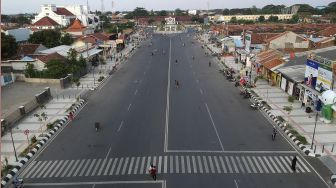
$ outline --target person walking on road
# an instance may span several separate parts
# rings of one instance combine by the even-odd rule
[[[293,171],[296,171],[296,166],[297,158],[295,155],[294,158],[293,157],[291,167]]]
[[[155,166],[152,164],[151,164],[148,170],[149,172],[149,173],[153,179],[154,180],[156,181],[156,173],[157,169],[156,171],[156,166]]]
[[[272,140],[274,141],[277,133],[277,129],[274,127],[273,127]]]
[[[211,61],[209,61],[209,67],[211,67]]]
[[[175,80],[175,84],[176,88],[179,88],[179,81],[177,80]]]

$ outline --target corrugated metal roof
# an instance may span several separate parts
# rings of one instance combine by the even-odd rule
[[[304,65],[293,65],[295,66],[290,66],[284,67],[277,69],[277,71],[291,79],[296,82],[300,83],[304,81],[305,77],[305,72],[306,66]]]

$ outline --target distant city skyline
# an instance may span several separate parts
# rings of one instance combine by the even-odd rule
[[[294,5],[292,0],[244,0],[229,1],[217,0],[178,0],[162,1],[158,3],[158,0],[114,0],[114,6],[113,11],[127,11],[132,10],[136,7],[142,7],[148,10],[173,10],[177,8],[193,10],[194,9],[207,9],[207,2],[209,2],[209,9],[240,8],[248,8],[254,5],[260,8],[264,6],[269,4],[273,4],[278,5],[283,4],[287,6]],[[1,0],[1,13],[4,14],[32,13],[36,13],[40,12],[40,4],[56,4],[56,6],[60,6],[77,4],[86,5],[87,0],[26,0],[28,1],[20,0]],[[336,0],[319,0],[311,1],[305,0],[295,1],[295,4],[308,4],[314,7],[319,6],[324,6]],[[91,11],[101,10],[101,0],[89,0],[89,6]],[[112,0],[104,0],[104,11],[112,11]]]

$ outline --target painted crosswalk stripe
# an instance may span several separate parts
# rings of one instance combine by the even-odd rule
[[[214,159],[215,165],[217,169],[217,173],[221,173],[221,171],[220,166],[218,161],[217,156],[214,156]]]
[[[37,167],[34,165],[38,162],[34,161],[29,165],[28,166],[21,175],[21,177],[26,177],[27,173],[30,172],[31,172],[31,168],[33,167]]]
[[[286,173],[286,170],[280,161],[278,157],[274,157],[276,161],[282,170],[282,173]]]
[[[65,177],[66,174],[72,165],[75,161],[76,160],[71,160],[69,164],[68,163],[67,167],[63,172],[60,177]]]
[[[80,172],[79,176],[83,176],[83,175],[86,170],[86,169],[91,162],[91,159],[88,159],[85,163],[84,167],[83,167],[81,172]]]
[[[276,164],[271,156],[268,156],[268,158],[270,162],[273,166],[273,168],[274,166],[277,173],[281,173],[281,172],[277,164]]]
[[[77,176],[77,175],[79,172],[81,168],[85,162],[87,160],[83,159],[85,160],[82,160],[78,167],[73,175],[73,176]]]
[[[239,173],[239,172],[238,168],[236,164],[233,156],[230,156],[231,161],[235,171],[235,173]]]
[[[162,156],[159,156],[158,159],[158,165],[157,169],[159,174],[163,171],[161,170],[162,168]]]
[[[248,162],[250,165],[252,169],[253,173],[257,173],[256,167],[254,165],[250,157],[251,156],[248,156],[246,157]]]
[[[66,177],[70,177],[73,172],[76,168],[80,161],[81,160],[76,160],[74,165],[73,165],[71,169],[68,173]]]
[[[48,161],[46,165],[44,165],[44,167],[39,171],[41,172],[37,174],[36,177],[37,178],[41,177],[44,173],[50,166],[50,165],[52,162],[53,161]]]
[[[175,156],[175,161],[176,169],[176,173],[179,173],[179,161],[178,163],[179,159],[178,161],[178,156]]]
[[[237,156],[236,155],[236,160],[238,164],[238,166],[243,174],[245,173],[245,171],[239,157]]]
[[[203,162],[206,174],[207,173],[209,173],[209,168],[206,160],[206,156],[201,157],[203,158]]]
[[[119,159],[120,158],[115,158],[112,165],[111,169],[109,173],[109,175],[112,175],[114,171],[114,170],[116,167],[117,163]]]
[[[257,157],[257,158],[259,161],[261,165],[266,173],[269,173],[269,171],[265,165],[263,160],[262,160],[260,156]]]
[[[221,156],[220,155],[219,159],[224,173],[227,173],[227,170],[225,164],[223,160],[223,157]]]
[[[244,157],[243,155],[241,158],[244,165],[247,171],[247,173],[251,173],[251,171],[248,165],[248,163],[247,163],[245,158]]]
[[[115,175],[119,175],[121,168],[121,167],[123,164],[124,159],[125,158],[121,157],[118,164],[115,174]]]
[[[188,173],[191,173],[191,169],[190,160],[189,156],[186,156],[187,165],[187,169]]]
[[[129,159],[129,157],[126,157],[125,162],[123,166],[123,168],[121,174],[124,175],[125,175],[128,163]]]
[[[203,168],[201,160],[201,157],[199,156],[197,156],[198,165],[200,170],[200,173],[203,173]]]
[[[197,168],[196,163],[195,156],[192,156],[193,172],[193,173],[197,173]]]
[[[256,157],[254,156],[252,156],[252,158],[260,173],[263,173],[263,171],[260,165],[259,164],[259,163]]]
[[[269,162],[266,156],[263,156],[263,158],[266,163],[268,167],[274,175],[275,171],[271,164]]]
[[[130,175],[133,168],[133,164],[135,159],[135,157],[132,157],[130,163],[128,171],[128,173],[126,174]]]
[[[208,158],[210,169],[212,173],[215,173],[215,171],[213,163],[211,156],[208,156]]]
[[[55,177],[59,177],[59,176],[63,171],[63,170],[66,166],[69,161],[70,160],[65,160],[63,164],[55,175]]]
[[[152,162],[151,160],[151,156],[148,156],[147,161],[146,167],[144,169],[145,173],[147,173],[147,170],[150,166]]]
[[[153,156],[153,165],[156,166],[157,166],[157,156]]]
[[[142,174],[144,173],[144,169],[145,161],[146,157],[142,157],[141,166],[139,170],[139,173]]]
[[[109,171],[110,167],[111,163],[112,165],[113,158],[110,158],[107,164],[103,175],[107,175]]]
[[[306,172],[311,172],[310,169],[309,169],[301,158],[298,158],[299,165],[302,166],[304,167],[302,168],[304,168]]]
[[[105,167],[106,161],[107,163],[107,158],[105,158],[102,162],[101,167],[98,172],[97,176],[100,176],[102,172]]]
[[[55,165],[59,162],[57,160],[52,163],[52,164],[44,174],[42,177],[44,178],[48,176],[47,175],[52,171],[50,170],[54,169]]]
[[[289,164],[288,164],[283,156],[279,156],[280,159],[283,165],[288,171],[286,172],[293,173],[292,169],[291,169]]]
[[[137,157],[136,160],[134,169],[133,174],[137,174],[138,170],[138,168],[141,157]]]
[[[171,173],[175,172],[173,170],[173,156],[170,156],[170,173]]]
[[[181,157],[181,172],[184,173],[185,173],[185,168],[184,157],[183,156],[179,156]]]
[[[164,173],[167,173],[167,171],[168,163],[167,165],[168,159],[167,158],[169,157],[165,156],[164,157]]]
[[[55,165],[55,169],[54,167],[49,176],[49,177],[53,177],[54,175],[62,164],[63,164],[63,160],[60,160],[56,166]]]
[[[86,171],[85,176],[88,176],[91,171],[91,170],[93,167],[96,161],[96,159],[93,159],[90,165],[89,166],[88,170]]]
[[[40,161],[37,162],[32,165],[34,165],[32,169],[31,168],[25,176],[27,178],[29,178],[32,173],[35,172],[36,168],[38,168],[40,163],[42,162]]]
[[[44,161],[40,163],[38,168],[34,171],[34,174],[33,172],[30,178],[34,178],[38,173],[39,172],[40,172],[43,167],[47,164],[47,161]]]
[[[91,175],[91,176],[95,176],[95,175],[97,171],[100,166],[101,160],[103,159],[98,159],[94,169],[93,170],[92,174]],[[103,167],[103,166],[102,165],[102,167]]]
[[[224,157],[227,165],[230,173],[233,173],[233,170],[228,156],[226,156]]]

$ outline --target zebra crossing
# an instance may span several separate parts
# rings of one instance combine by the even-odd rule
[[[246,155],[166,155],[161,156],[140,156],[124,157],[102,158],[88,159],[68,160],[34,161],[24,170],[20,176],[24,178],[60,178],[81,177],[106,176],[142,175],[147,173],[147,169],[150,165],[152,163],[157,166],[157,170],[158,174],[244,174],[278,174],[311,173],[310,169],[300,157],[298,159],[295,173],[291,168],[291,162],[292,156],[282,155],[263,155],[265,156]]]

